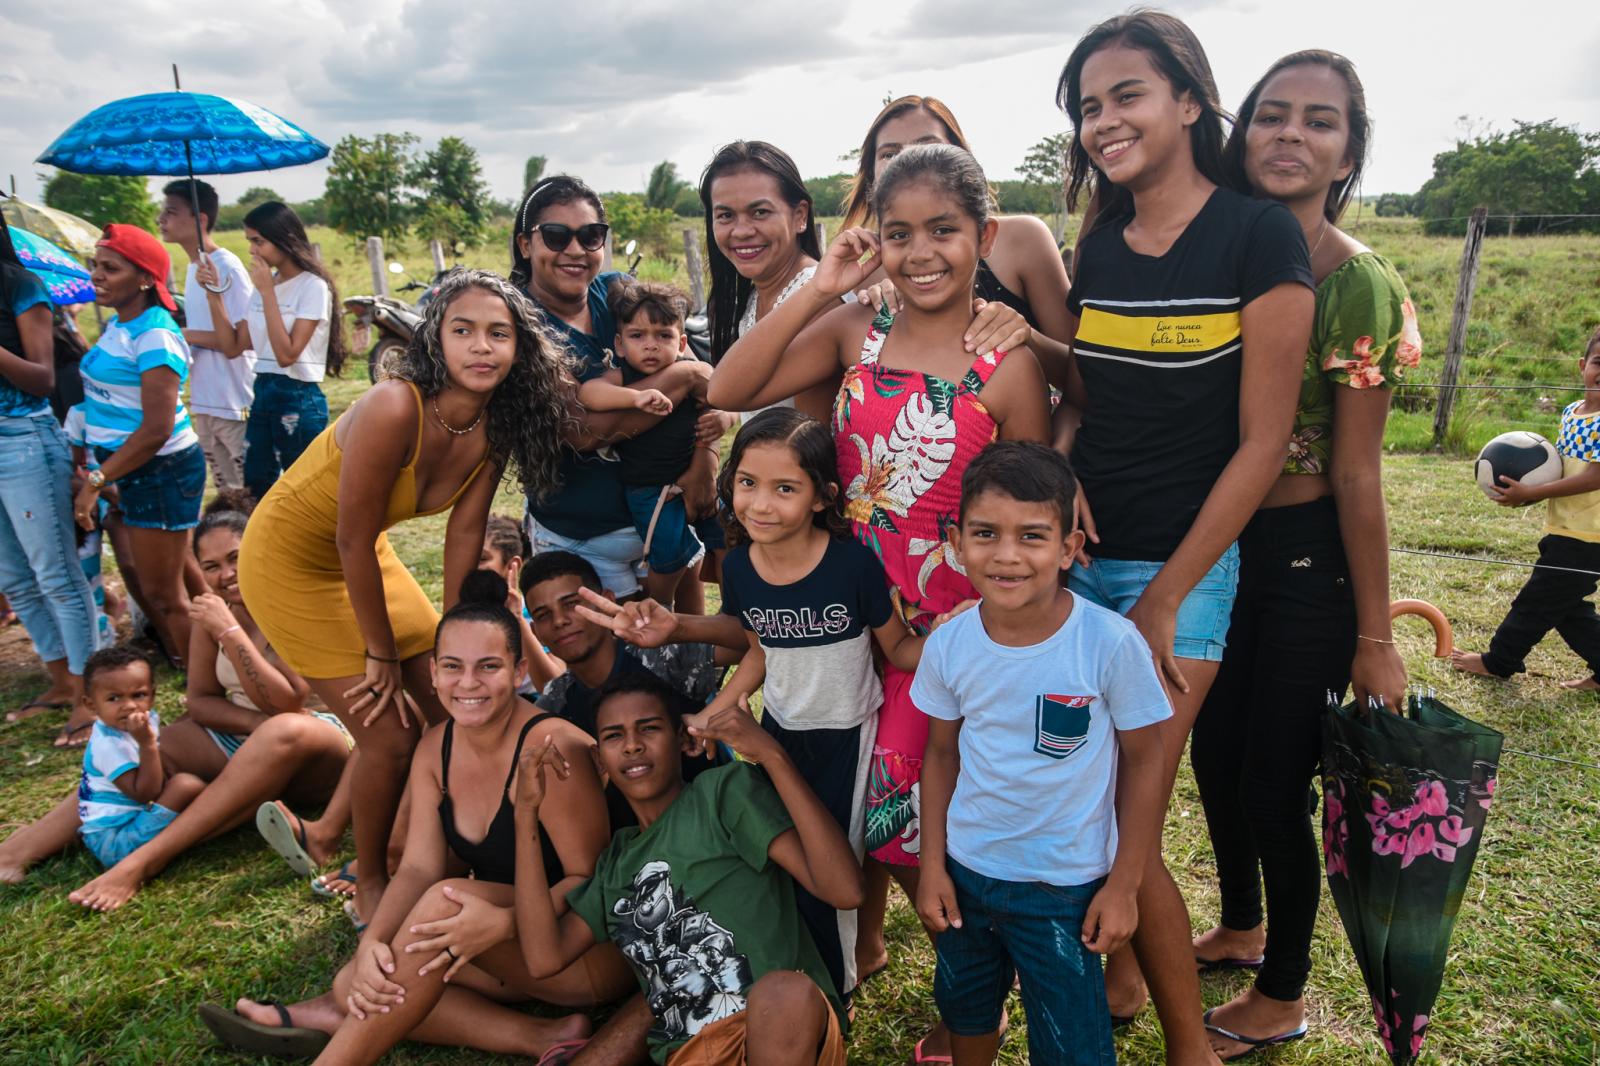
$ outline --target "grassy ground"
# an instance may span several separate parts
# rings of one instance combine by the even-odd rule
[[[0,889],[0,952],[12,977],[0,987],[0,1062],[173,1063],[238,1061],[219,1052],[193,1017],[198,1002],[263,994],[289,1001],[318,991],[356,941],[338,909],[316,899],[246,830],[183,858],[120,913],[102,917],[80,911],[64,895],[96,873],[92,859],[81,849],[46,863],[22,886]],[[1430,1061],[1462,1065],[1600,1062],[1600,985],[1592,961],[1600,950],[1600,772],[1507,754],[1474,879],[1462,913],[1429,1047]],[[1411,672],[1465,712],[1506,732],[1508,747],[1600,762],[1596,700],[1559,689],[1555,681],[1578,672],[1580,664],[1552,638],[1530,660],[1531,676],[1512,684],[1453,677],[1431,657],[1431,636],[1407,628],[1399,635]],[[1432,456],[1400,456],[1390,459],[1388,486],[1396,545],[1529,559],[1538,533],[1538,515],[1494,510],[1476,494],[1466,461]],[[1265,1060],[1280,1063],[1380,1063],[1364,990],[1331,904],[1325,900],[1316,942],[1311,1037]],[[899,1062],[933,1013],[929,985],[931,954],[910,909],[898,900],[891,916],[892,970],[864,991],[852,1056],[861,1063]],[[1400,556],[1395,557],[1394,595],[1427,597],[1450,614],[1463,647],[1481,648],[1522,579],[1519,569]],[[48,748],[49,724],[39,720],[0,729],[0,821],[15,823],[39,816],[75,782],[78,759]],[[1169,815],[1166,853],[1201,929],[1216,915],[1209,848],[1193,783],[1185,770]],[[395,545],[429,591],[438,594],[441,521],[435,518],[396,528]],[[1159,1030],[1148,1013],[1117,1042],[1124,1062],[1158,1062]],[[43,685],[42,673],[20,668],[0,677],[0,707],[11,708]],[[392,1058],[401,1063],[484,1062],[465,1053],[406,1047]],[[1221,1002],[1244,986],[1241,977],[1211,977],[1204,982],[1207,1003]],[[1016,1065],[1027,1061],[1020,1017],[1001,1060]],[[179,712],[178,683],[168,677],[160,701],[169,717]],[[21,635],[13,628],[0,641],[17,650]],[[335,405],[348,401],[349,386],[335,393]]]

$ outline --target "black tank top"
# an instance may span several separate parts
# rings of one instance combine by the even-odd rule
[[[477,880],[511,885],[514,881],[516,839],[514,806],[509,793],[524,742],[531,728],[555,714],[545,713],[536,716],[525,724],[518,737],[503,791],[501,803],[482,840],[474,843],[461,836],[454,821],[453,806],[448,790],[448,777],[453,737],[453,719],[446,722],[442,741],[441,760],[441,798],[438,809],[445,841],[452,852],[466,862]],[[540,832],[540,843],[547,879],[552,885],[564,877],[564,867],[547,833]]]
[[[1038,329],[1038,324],[1027,301],[1004,285],[993,272],[986,260],[979,259],[975,280],[975,296],[990,302],[999,302],[1011,307],[1024,317],[1031,328]]]

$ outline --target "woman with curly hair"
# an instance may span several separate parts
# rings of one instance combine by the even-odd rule
[[[443,717],[430,683],[427,663],[439,614],[387,541],[385,529],[403,520],[449,512],[443,551],[444,607],[453,606],[464,577],[477,566],[492,498],[507,466],[515,466],[525,492],[536,500],[556,486],[563,440],[577,429],[568,413],[575,388],[564,352],[525,297],[498,274],[459,269],[446,277],[392,379],[377,384],[317,438],[266,495],[251,518],[239,555],[239,586],[249,610],[273,648],[350,727],[360,751],[351,775],[354,834],[360,872],[355,913],[371,915],[386,884],[385,850],[421,725]]]

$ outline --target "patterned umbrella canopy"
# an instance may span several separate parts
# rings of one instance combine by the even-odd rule
[[[86,257],[92,255],[102,230],[88,221],[70,213],[13,197],[0,198],[0,215],[6,224],[25,230],[68,250],[78,257]]]
[[[73,124],[50,145],[37,161],[80,173],[135,175],[233,174],[300,165],[326,157],[330,148],[299,127],[257,105],[209,94],[174,91],[129,97],[102,105]]]
[[[94,302],[94,292],[89,280],[89,271],[76,261],[71,253],[28,231],[12,226],[7,226],[9,234],[20,263],[43,281],[54,305],[62,305]]]

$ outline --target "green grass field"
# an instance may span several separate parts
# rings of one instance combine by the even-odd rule
[[[247,995],[292,1000],[319,992],[356,942],[338,907],[316,899],[250,831],[242,831],[179,860],[125,909],[109,916],[84,913],[64,897],[97,871],[82,849],[42,864],[22,886],[0,888],[0,955],[10,976],[0,987],[0,1063],[185,1063],[242,1061],[216,1047],[194,1016],[198,1003]],[[1508,753],[1455,940],[1424,1059],[1453,1066],[1600,1063],[1600,771]],[[1477,307],[1483,320],[1463,380],[1568,382],[1585,325],[1595,319],[1600,240],[1551,237],[1489,241]],[[1470,462],[1451,456],[1403,454],[1426,440],[1431,410],[1396,414],[1386,481],[1394,545],[1504,559],[1532,560],[1543,512],[1508,512],[1488,504],[1471,483]],[[1408,625],[1398,634],[1411,674],[1464,713],[1506,732],[1508,748],[1600,764],[1600,711],[1592,695],[1566,692],[1555,683],[1583,667],[1554,636],[1533,653],[1529,676],[1510,684],[1463,678],[1432,658],[1432,636]],[[1359,974],[1331,903],[1325,897],[1315,947],[1309,1038],[1259,1058],[1271,1064],[1379,1064],[1383,1061]],[[933,1015],[930,950],[911,909],[897,897],[891,916],[892,969],[861,992],[851,1059],[866,1064],[902,1062]],[[1429,598],[1453,619],[1459,646],[1481,649],[1526,574],[1518,568],[1395,555],[1393,595]],[[1356,234],[1397,261],[1417,300],[1427,346],[1422,379],[1433,380],[1448,323],[1459,244],[1419,236],[1413,223],[1373,220],[1356,224]],[[41,815],[75,783],[79,759],[47,746],[54,719],[0,727],[0,822],[14,825]],[[1168,815],[1166,853],[1200,930],[1214,923],[1217,911],[1210,850],[1192,777],[1184,769]],[[1525,425],[1553,435],[1560,395],[1545,404],[1531,393],[1474,400],[1457,447],[1470,448],[1505,428]],[[394,545],[430,593],[439,593],[441,518],[396,528]],[[317,234],[345,292],[367,291],[365,258],[325,231]],[[1117,1040],[1122,1062],[1161,1062],[1159,1029],[1148,1012]],[[43,671],[18,667],[0,676],[0,710],[15,707],[44,686]],[[407,1046],[390,1058],[396,1063],[477,1063],[496,1060],[470,1053]],[[1246,985],[1244,976],[1211,976],[1202,984],[1207,1004],[1221,1003]],[[1014,1024],[1000,1060],[1013,1066],[1027,1062],[1023,1020],[1013,999]],[[364,389],[364,374],[328,384],[330,406],[341,411]],[[0,650],[18,662],[24,639],[15,626],[0,636]],[[181,689],[169,676],[160,701],[169,718],[179,712]],[[504,268],[502,249],[476,249],[466,262]],[[404,257],[414,276],[426,277],[426,251]],[[515,513],[521,504],[507,493],[501,509]],[[1527,364],[1510,359],[1526,352],[1544,356]]]

